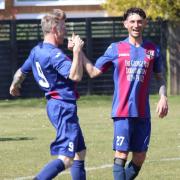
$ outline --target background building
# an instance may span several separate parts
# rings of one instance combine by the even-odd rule
[[[13,19],[11,18],[18,19],[40,19],[44,14],[52,9],[57,8],[59,8],[63,10],[67,13],[67,16],[72,18],[75,17],[103,17],[107,16],[107,14],[105,10],[101,7],[101,4],[106,1],[104,0],[89,0],[91,1],[83,0],[0,0],[0,13],[1,19]]]

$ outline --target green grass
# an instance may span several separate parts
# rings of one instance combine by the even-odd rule
[[[46,101],[43,99],[28,99],[24,100],[12,100],[0,101],[0,180],[16,179],[22,177],[27,177],[23,179],[30,179],[52,158],[49,153],[49,144],[54,139],[55,135],[54,129],[49,122],[46,115],[45,106]],[[87,166],[87,180],[111,180],[113,179],[111,166],[113,161],[112,141],[113,135],[112,122],[110,118],[111,108],[111,96],[84,96],[78,102],[78,113],[85,138],[87,147],[86,168]],[[169,113],[167,117],[163,119],[158,118],[155,112],[156,105],[158,100],[158,96],[151,96],[152,133],[150,146],[146,161],[137,179],[138,180],[178,180],[180,177],[180,173],[179,169],[180,165],[180,96],[169,96]],[[55,179],[71,180],[68,170],[67,173],[64,173]],[[103,168],[104,165],[109,165],[105,168]]]

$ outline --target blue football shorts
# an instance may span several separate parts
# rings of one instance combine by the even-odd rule
[[[47,102],[47,113],[50,120],[50,121],[56,130],[56,139],[51,143],[50,147],[51,155],[62,155],[73,158],[74,157],[76,152],[79,152],[85,149],[87,149],[86,148],[83,135],[80,127],[78,118],[77,113],[77,109],[76,102],[66,102],[61,100],[53,99],[49,99]]]
[[[113,150],[116,151],[124,151],[129,152],[127,151],[136,152],[145,152],[148,150],[149,140],[150,142],[151,128],[151,123],[150,118],[138,118],[134,117],[136,118],[114,118],[114,131]]]

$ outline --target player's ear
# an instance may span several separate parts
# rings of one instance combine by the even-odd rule
[[[126,19],[123,23],[125,28],[127,29],[128,28],[127,24],[127,20]]]
[[[52,33],[56,34],[57,33],[57,29],[56,26],[53,26],[51,30],[52,32]]]

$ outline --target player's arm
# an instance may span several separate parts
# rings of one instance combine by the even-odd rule
[[[82,64],[82,65],[85,69],[89,76],[92,78],[99,76],[101,73],[102,75],[102,72],[92,64],[90,60],[86,57],[83,51],[81,50],[80,56],[80,60]],[[69,50],[73,50],[75,43],[74,44],[75,35],[73,32],[72,37],[68,38],[68,48]]]
[[[158,114],[160,118],[162,118],[166,116],[168,112],[168,108],[167,93],[165,80],[162,74],[163,73],[155,73],[155,76],[159,86],[159,93],[160,99],[157,105],[156,111]]]
[[[95,65],[92,64],[90,60],[86,57],[84,53],[82,51],[83,61],[83,65],[90,77],[93,78],[98,76],[105,72],[112,66],[113,62],[113,60],[117,59],[118,56],[116,44],[114,43],[112,43],[106,50],[103,55],[99,57],[96,61]]]
[[[81,52],[83,60],[83,65],[86,71],[91,78],[93,78],[98,76],[103,73],[102,72],[102,71],[95,67],[91,62],[85,55],[83,52]]]
[[[21,69],[18,69],[15,74],[13,78],[13,80],[10,87],[9,92],[12,96],[18,96],[20,95],[20,91],[21,85],[24,80],[26,77],[26,75],[22,73]]]
[[[73,60],[70,71],[69,78],[70,79],[74,81],[78,81],[77,82],[81,81],[83,74],[83,70],[82,57],[81,52],[80,54],[82,48],[84,44],[84,43],[80,38],[79,36],[75,36],[73,42],[74,43],[73,50]]]

